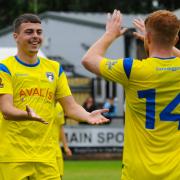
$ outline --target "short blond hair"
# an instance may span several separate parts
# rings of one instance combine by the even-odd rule
[[[172,12],[165,10],[160,10],[152,13],[146,18],[145,23],[146,31],[152,33],[152,38],[154,42],[162,45],[163,46],[170,47],[174,45],[175,39],[180,29],[180,22],[176,16]]]

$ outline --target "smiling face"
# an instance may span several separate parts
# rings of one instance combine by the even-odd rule
[[[37,54],[39,49],[41,45],[43,40],[42,29],[41,25],[40,23],[36,23],[26,22],[21,24],[17,32],[13,32],[15,33],[13,35],[17,44],[18,52],[22,52],[28,55],[32,55]]]

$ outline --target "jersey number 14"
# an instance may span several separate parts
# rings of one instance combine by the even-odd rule
[[[146,90],[138,91],[138,98],[146,98],[146,125],[145,125],[147,129],[154,129],[155,127],[155,113],[156,97],[156,93],[155,89],[148,89],[150,90]],[[180,131],[180,114],[175,114],[171,112],[177,107],[180,102],[180,94],[178,94],[162,111],[161,113],[160,111],[159,117],[161,121],[179,121],[179,125],[178,128]]]

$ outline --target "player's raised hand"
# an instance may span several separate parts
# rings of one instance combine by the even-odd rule
[[[106,118],[101,114],[107,112],[110,110],[106,109],[100,109],[98,110],[93,111],[90,113],[90,117],[87,122],[90,124],[101,124],[109,122],[109,119]]]
[[[141,18],[136,18],[138,19],[134,19],[133,24],[138,31],[139,32],[133,32],[133,34],[136,38],[141,40],[144,41],[145,29],[144,19],[143,21]]]
[[[122,15],[120,11],[115,9],[113,13],[113,14],[108,13],[107,18],[106,28],[106,32],[113,36],[115,38],[117,38],[122,35],[126,32],[127,28],[122,28]]]
[[[27,104],[26,106],[26,110],[28,114],[30,120],[31,119],[33,121],[37,121],[43,123],[44,124],[48,124],[48,122],[44,120],[35,113],[32,108],[30,108]]]

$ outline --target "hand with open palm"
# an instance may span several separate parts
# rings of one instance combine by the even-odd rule
[[[33,120],[31,121],[36,121],[40,122],[44,124],[48,124],[48,122],[44,120],[34,112],[32,108],[30,108],[27,104],[26,106],[26,110],[28,114],[29,119]]]
[[[144,20],[140,18],[136,18],[138,19],[134,19],[133,24],[138,31],[133,33],[133,34],[136,38],[141,40],[144,41],[145,29],[145,27]]]
[[[127,28],[122,28],[122,15],[120,11],[115,9],[112,15],[109,13],[108,12],[106,27],[106,33],[110,34],[111,35],[115,38],[117,38],[124,34],[126,32]]]
[[[100,109],[98,110],[92,111],[90,114],[89,118],[87,122],[90,124],[101,124],[109,122],[109,119],[106,118],[101,114],[107,112],[110,110],[106,109]]]

